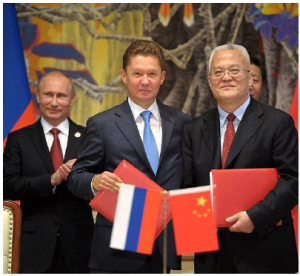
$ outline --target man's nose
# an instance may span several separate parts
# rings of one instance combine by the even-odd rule
[[[53,96],[51,102],[52,105],[58,105],[57,98],[56,96]]]
[[[230,72],[229,70],[225,70],[224,73],[223,78],[221,79],[225,80],[232,79],[232,75],[231,77]]]
[[[145,75],[143,75],[141,82],[144,86],[145,85],[149,84],[149,78],[146,73]]]

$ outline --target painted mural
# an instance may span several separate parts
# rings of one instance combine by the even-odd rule
[[[53,70],[63,71],[75,80],[77,99],[70,115],[75,122],[84,125],[89,117],[125,101],[127,95],[125,87],[122,83],[120,73],[122,66],[122,57],[125,50],[132,41],[139,39],[153,40],[162,46],[167,62],[167,76],[158,96],[161,101],[195,117],[214,107],[216,103],[210,91],[207,80],[207,66],[210,53],[215,46],[227,43],[236,43],[245,46],[249,51],[259,54],[263,58],[266,71],[266,76],[260,101],[289,112],[290,107],[298,75],[298,4],[221,3],[217,4],[203,3],[161,3],[139,3],[73,4],[32,4],[20,3],[16,6],[32,96],[35,101],[37,117],[39,115],[38,106],[35,97],[37,82],[42,75]]]

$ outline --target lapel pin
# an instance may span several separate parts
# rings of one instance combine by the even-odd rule
[[[81,137],[81,133],[80,132],[76,132],[75,135],[75,137],[78,137],[76,138]]]

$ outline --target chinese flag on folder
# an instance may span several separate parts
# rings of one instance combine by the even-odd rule
[[[177,255],[182,255],[182,254],[214,251],[219,249],[217,234],[217,229],[215,224],[211,202],[210,186],[205,186],[193,188],[169,191],[170,197],[174,231]]]

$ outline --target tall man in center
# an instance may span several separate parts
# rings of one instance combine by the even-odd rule
[[[112,173],[122,160],[126,160],[166,190],[171,190],[181,188],[183,180],[183,164],[181,152],[181,146],[183,127],[190,119],[188,116],[156,100],[159,89],[165,78],[165,62],[162,50],[157,44],[151,41],[135,41],[128,47],[123,57],[123,68],[121,72],[122,79],[128,90],[128,99],[120,105],[91,117],[87,123],[86,133],[81,151],[69,177],[68,186],[71,192],[78,196],[90,201],[98,191],[104,190],[118,192],[119,184],[123,180]],[[146,255],[111,249],[109,246],[112,228],[112,223],[98,213],[96,223],[89,266],[92,273],[163,273],[163,239],[162,234],[156,239],[152,255]],[[167,265],[168,269],[181,269],[181,258],[176,255],[172,226],[169,222],[168,229],[168,238]],[[151,139],[154,144],[148,149]]]

